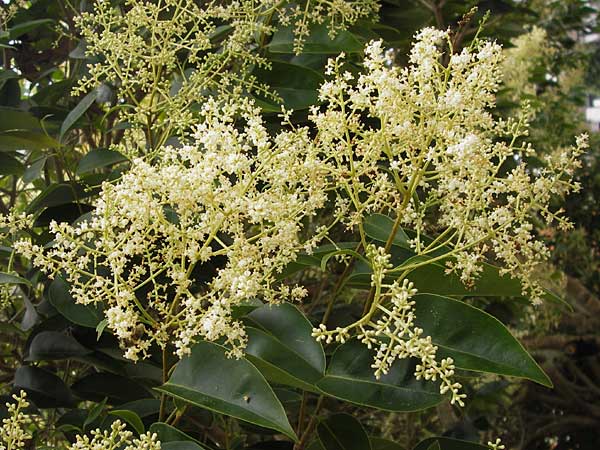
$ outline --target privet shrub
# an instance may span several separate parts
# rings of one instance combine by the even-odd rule
[[[13,173],[13,202],[1,217],[3,318],[19,337],[28,336],[5,391],[13,390],[0,430],[1,448],[138,449],[400,449],[396,444],[369,436],[354,417],[336,412],[372,408],[385,411],[417,411],[447,402],[460,409],[469,402],[467,382],[472,371],[517,377],[550,386],[549,378],[506,327],[470,299],[489,296],[524,298],[539,309],[561,300],[549,290],[544,273],[549,252],[536,230],[543,226],[570,229],[556,200],[579,188],[572,176],[587,145],[587,136],[574,137],[572,147],[541,155],[527,141],[529,122],[537,111],[522,97],[528,81],[506,58],[526,64],[517,49],[506,55],[499,43],[475,36],[466,47],[456,48],[455,31],[425,27],[415,35],[406,65],[396,64],[393,49],[380,39],[358,41],[347,28],[376,15],[376,1],[264,1],[208,2],[127,0],[122,2],[97,1],[60,28],[79,42],[72,66],[59,66],[66,79],[29,89],[32,104],[43,103],[44,92],[63,82],[79,101],[66,115],[53,110],[2,109],[14,124],[4,127],[0,142],[20,169]],[[494,110],[504,73],[519,104],[508,118]],[[416,449],[486,448],[445,438],[429,438]],[[10,36],[12,15],[32,5],[11,4],[3,20]],[[498,439],[489,448],[504,448]]]

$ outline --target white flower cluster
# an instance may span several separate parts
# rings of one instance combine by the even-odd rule
[[[328,331],[324,325],[313,330],[313,336],[319,341],[331,342],[335,340],[343,343],[348,339],[352,330],[356,329],[358,333],[357,338],[370,349],[377,348],[372,367],[375,371],[375,376],[378,380],[381,375],[387,374],[393,363],[398,359],[415,358],[420,361],[415,370],[415,378],[434,381],[441,380],[440,393],[444,394],[448,391],[451,395],[451,402],[464,406],[463,399],[467,395],[460,393],[462,385],[451,380],[455,369],[452,358],[446,358],[437,363],[436,358],[437,347],[433,344],[430,336],[423,337],[423,330],[414,325],[415,316],[413,308],[415,302],[410,299],[418,292],[409,280],[395,281],[391,284],[384,284],[383,280],[390,267],[389,261],[390,257],[383,248],[377,248],[371,245],[367,249],[367,256],[373,269],[372,282],[374,296],[370,310],[363,318],[347,327],[341,327]]]
[[[280,10],[278,20],[283,25],[292,25],[294,34],[294,50],[297,54],[301,53],[304,46],[304,41],[309,37],[311,25],[327,23],[330,38],[333,39],[341,31],[346,29],[349,25],[354,24],[357,20],[367,18],[375,14],[378,10],[380,6],[378,1],[374,0],[306,0],[305,4],[290,5],[290,7]]]
[[[13,238],[26,226],[31,222],[32,218],[24,213],[17,213],[13,212],[6,216],[0,214],[0,242],[1,242],[8,238]],[[15,300],[20,298],[22,293],[19,287],[9,283],[2,283],[0,286],[0,313],[2,313],[14,304]],[[4,270],[10,274],[13,270],[13,257],[10,257],[7,266]]]
[[[156,433],[144,433],[137,438],[133,438],[133,432],[126,430],[126,425],[118,419],[111,424],[110,430],[104,430],[96,429],[91,432],[91,438],[87,435],[77,435],[75,443],[69,446],[67,450],[161,450],[161,444]],[[20,391],[19,395],[13,395],[14,402],[7,402],[8,417],[2,420],[2,426],[0,426],[0,450],[16,450],[24,448],[33,437],[28,428],[35,427],[39,429],[43,428],[44,424],[41,420],[35,420],[28,414],[24,410],[30,406],[25,391]]]
[[[468,286],[473,284],[487,258],[496,259],[507,273],[521,281],[524,294],[537,304],[543,294],[537,272],[548,256],[548,250],[535,234],[533,220],[555,221],[565,230],[570,223],[549,206],[553,196],[562,196],[580,187],[571,180],[580,156],[587,146],[587,136],[578,137],[575,148],[561,149],[546,159],[543,169],[530,170],[523,161],[536,153],[523,139],[527,134],[527,121],[531,114],[526,105],[518,117],[507,120],[495,119],[490,111],[495,103],[495,94],[502,80],[502,49],[496,43],[476,40],[458,54],[453,52],[449,32],[426,28],[418,33],[409,58],[410,64],[405,68],[390,67],[381,41],[370,42],[365,51],[364,72],[357,77],[344,69],[344,55],[330,61],[327,69],[331,79],[321,86],[320,97],[326,106],[313,108],[311,117],[318,130],[318,143],[335,165],[333,175],[338,182],[337,209],[349,227],[357,228],[372,270],[372,287],[365,315],[353,324],[330,331],[322,324],[312,332],[318,340],[345,342],[355,330],[366,345],[378,348],[373,366],[376,376],[386,372],[396,359],[411,357],[421,359],[415,377],[441,381],[440,392],[451,392],[453,403],[463,404],[460,384],[452,381],[455,366],[450,358],[435,362],[436,347],[415,325],[411,299],[415,292],[409,281],[411,270],[440,260]],[[380,211],[396,217],[394,228],[405,226],[415,231],[416,237],[410,241],[415,257],[395,268],[391,267],[389,253],[392,235],[384,248],[375,250],[369,243],[363,225],[366,215]],[[390,285],[384,285],[384,274],[393,269],[398,280]],[[445,51],[449,53],[447,64],[443,64]],[[430,240],[426,235],[438,236]]]
[[[376,11],[378,6],[375,0],[330,1],[308,0],[301,6],[291,2],[276,0],[244,0],[196,3],[185,0],[167,0],[160,2],[144,0],[126,0],[123,5],[115,6],[110,1],[95,1],[92,10],[76,17],[78,27],[86,44],[86,54],[99,58],[99,62],[88,65],[89,75],[81,80],[74,92],[84,92],[105,82],[115,87],[121,119],[134,127],[126,132],[128,136],[144,129],[143,140],[151,147],[161,146],[171,134],[186,132],[196,119],[189,107],[208,95],[214,94],[240,96],[240,87],[274,96],[268,87],[258,84],[251,73],[255,66],[268,66],[267,60],[256,51],[277,28],[276,17],[281,25],[293,23],[295,51],[300,51],[312,24],[328,21],[330,32],[335,33]],[[138,144],[138,150],[144,151],[144,144]]]
[[[33,437],[26,429],[33,422],[31,418],[24,410],[29,407],[29,403],[26,399],[26,393],[22,390],[19,395],[12,395],[14,402],[7,402],[6,405],[8,412],[8,417],[3,419],[0,428],[0,450],[16,450],[24,447],[28,441]]]
[[[526,106],[518,116],[507,120],[495,119],[490,110],[494,105],[496,92],[502,80],[502,48],[495,43],[477,40],[459,53],[453,53],[448,32],[427,28],[418,33],[410,55],[410,65],[404,68],[389,67],[381,41],[370,42],[365,51],[365,71],[357,77],[343,69],[343,55],[329,62],[328,71],[332,78],[321,87],[320,97],[326,104],[325,108],[313,108],[311,117],[317,127],[320,147],[336,164],[333,175],[338,181],[338,210],[346,213],[346,225],[358,228],[365,249],[368,242],[361,224],[368,213],[383,212],[397,217],[397,223],[415,230],[418,238],[411,240],[416,254],[431,257],[449,250],[434,260],[445,260],[450,270],[458,273],[468,286],[480,273],[482,260],[495,257],[504,267],[504,271],[522,282],[523,294],[538,302],[542,294],[535,272],[548,255],[543,243],[536,238],[533,223],[537,218],[550,222],[555,221],[565,230],[570,224],[556,211],[550,210],[550,199],[580,188],[572,179],[573,172],[579,165],[578,158],[587,146],[586,136],[579,137],[574,148],[562,149],[547,160],[543,169],[530,170],[524,162],[524,157],[537,155],[523,139],[527,134],[527,121],[530,114]],[[438,235],[437,239],[427,246],[421,237],[427,234]],[[447,66],[442,63],[444,51],[451,52]]]
[[[118,449],[127,450],[161,450],[161,444],[156,434],[148,432],[140,435],[139,438],[133,438],[133,433],[125,429],[126,425],[119,420],[117,420],[111,424],[110,430],[104,430],[96,429],[91,432],[91,438],[87,435],[76,435],[76,441],[69,448],[69,450],[114,450]]]
[[[488,441],[487,446],[492,450],[503,450],[506,448],[505,447],[502,443],[501,439],[499,438],[497,438],[494,442],[490,441]]]
[[[224,104],[209,99],[203,106],[202,121],[197,127],[191,143],[180,148],[163,147],[161,156],[153,161],[135,159],[130,170],[115,184],[105,183],[91,218],[75,225],[52,223],[50,229],[55,236],[53,248],[44,249],[26,240],[16,242],[14,248],[51,276],[64,272],[77,304],[104,304],[108,326],[119,339],[127,357],[133,360],[146,356],[153,341],[163,348],[173,342],[180,357],[187,354],[192,344],[200,337],[213,341],[222,338],[233,347],[233,354],[240,356],[246,339],[242,326],[231,319],[232,307],[257,297],[269,302],[297,300],[305,294],[304,289],[278,285],[276,275],[303,250],[310,250],[328,230],[323,228],[306,241],[302,237],[303,222],[323,206],[326,200],[326,164],[321,161],[306,129],[280,132],[274,139],[269,137],[256,107],[247,100]]]

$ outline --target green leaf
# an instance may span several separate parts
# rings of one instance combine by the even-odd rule
[[[73,110],[71,110],[63,122],[60,130],[59,139],[62,143],[63,138],[65,134],[90,107],[98,97],[98,90],[94,89],[85,96],[77,105]]]
[[[253,73],[256,77],[258,81],[263,82],[270,86],[281,98],[286,109],[301,110],[318,103],[318,91],[320,86],[324,81],[323,76],[317,72],[309,68],[280,61],[271,61],[271,69],[259,68],[255,69]],[[259,103],[265,111],[281,112],[281,108],[279,103],[275,103],[270,99],[260,97]]]
[[[46,162],[47,158],[46,156],[43,156],[34,161],[26,168],[22,178],[23,182],[27,184],[39,178]]]
[[[143,423],[140,417],[133,411],[120,409],[116,409],[109,412],[109,414],[113,415],[122,419],[126,421],[130,425],[131,425],[138,434],[139,436],[145,432],[145,428]]]
[[[380,214],[373,214],[365,219],[363,226],[366,234],[371,238],[383,243],[387,242],[393,229],[394,221],[387,216]],[[398,227],[393,240],[391,244],[410,249],[409,242],[408,244],[409,237],[401,227]]]
[[[29,347],[29,353],[26,359],[27,361],[56,360],[67,359],[81,357],[93,352],[85,347],[72,337],[61,332],[55,331],[44,331],[35,335]]]
[[[156,389],[200,407],[231,416],[261,426],[279,431],[296,440],[295,434],[289,423],[282,406],[269,385],[258,370],[245,359],[227,358],[227,348],[210,342],[200,342],[193,348],[190,356],[183,359],[178,363],[169,381],[164,385]]]
[[[71,184],[64,183],[62,184],[52,184],[45,189],[30,203],[26,209],[26,212],[31,213],[38,211],[44,208],[58,206],[73,203],[78,203],[81,199],[89,197],[98,191],[98,187],[94,190],[82,183],[75,182]]]
[[[34,115],[28,112],[15,108],[0,106],[0,132],[17,131],[21,131],[28,130],[26,131],[41,133],[43,130],[39,121]]]
[[[31,282],[28,280],[19,276],[5,273],[4,272],[0,272],[0,284],[23,284],[29,286],[31,286]]]
[[[48,294],[48,298],[51,304],[56,308],[58,312],[71,322],[85,327],[96,328],[103,319],[103,312],[100,306],[76,304],[69,291],[69,284],[61,277],[56,277],[49,287]]]
[[[457,300],[432,294],[417,294],[414,298],[415,304],[416,326],[422,328],[424,336],[431,336],[434,344],[438,346],[438,359],[452,357],[457,368],[481,372],[493,373],[529,379],[545,386],[552,386],[551,381],[535,361],[499,320],[479,309]]]
[[[312,325],[296,307],[288,303],[274,306],[266,305],[253,311],[247,316],[256,327],[247,327],[248,339],[246,350],[247,358],[271,381],[313,391],[317,391],[314,385],[325,373],[325,356],[322,346],[312,336]]]
[[[348,54],[353,53],[359,53],[363,51],[363,45],[353,34],[348,31],[342,31],[338,32],[334,39],[331,39],[326,25],[313,25],[310,30],[310,34],[306,39],[301,53],[308,54],[338,54],[343,51]],[[294,53],[294,34],[291,27],[281,28],[275,32],[271,41],[267,46],[269,51],[273,53],[285,53],[289,54]]]
[[[317,427],[317,433],[324,450],[372,450],[369,439],[361,424],[349,414],[336,414],[319,423]]]
[[[489,447],[472,442],[442,437],[434,437],[425,439],[415,446],[413,450],[428,450],[432,448],[436,449],[435,445],[437,444],[440,450],[489,450]]]
[[[83,428],[84,430],[98,418],[101,414],[106,406],[107,398],[104,398],[103,400],[92,407],[89,411],[89,413],[83,423]]]
[[[24,167],[22,163],[16,158],[10,154],[2,152],[0,152],[0,175],[4,176],[13,175],[19,175],[23,173]]]
[[[19,79],[20,77],[21,76],[12,70],[10,70],[0,69],[0,88],[1,90],[7,80],[15,79]]]
[[[141,384],[126,377],[106,372],[95,372],[84,377],[75,382],[71,387],[74,392],[80,397],[87,400],[96,401],[96,402],[106,398],[109,405],[116,405],[146,398],[152,398],[152,394]]]
[[[71,391],[60,378],[53,373],[41,368],[30,366],[22,366],[17,369],[15,373],[14,384],[14,389],[18,391],[22,390],[26,391],[37,407],[44,408],[71,407],[74,403],[74,399]]]
[[[407,360],[399,360],[393,364],[388,374],[382,376],[378,381],[374,376],[374,369],[372,368],[373,354],[368,348],[356,339],[352,339],[338,347],[332,357],[325,377],[316,384],[326,394],[360,405],[390,411],[413,411],[422,410],[436,405],[444,399],[434,383],[414,380],[414,362]]]
[[[149,433],[156,433],[161,444],[173,442],[181,443],[183,442],[195,445],[198,447],[189,447],[192,448],[199,448],[203,449],[205,447],[199,447],[200,442],[196,440],[187,434],[183,432],[172,426],[162,422],[156,422],[151,425],[149,429]],[[162,446],[163,450],[166,447]]]
[[[79,162],[76,172],[79,175],[90,172],[96,169],[103,168],[118,163],[129,160],[123,155],[117,151],[106,149],[94,149],[87,153]]]
[[[33,150],[40,150],[48,148],[56,148],[60,147],[60,143],[46,134],[33,132],[29,130],[15,130],[11,131],[0,131],[0,151]]]
[[[371,445],[372,450],[404,450],[404,448],[398,444],[394,442],[389,440],[371,436],[369,438]]]
[[[14,26],[9,29],[9,40],[13,40],[43,25],[50,24],[54,22],[52,19],[37,19],[20,23]]]

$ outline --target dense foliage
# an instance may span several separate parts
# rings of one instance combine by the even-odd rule
[[[595,24],[595,10],[584,1],[335,0],[277,1],[96,0],[17,0],[0,4],[0,284],[1,408],[0,449],[37,448],[59,449],[398,450],[594,448],[600,413],[594,403],[600,394],[597,327],[598,311],[597,214],[596,136],[587,137],[581,115],[582,96],[594,71],[594,48],[583,41]]]

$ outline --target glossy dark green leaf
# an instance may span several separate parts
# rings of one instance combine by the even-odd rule
[[[91,353],[91,351],[82,345],[72,337],[64,333],[56,331],[44,331],[35,335],[30,345],[27,360],[31,361],[50,360],[57,360],[81,357]]]
[[[98,90],[94,89],[81,99],[75,108],[71,110],[63,122],[61,126],[60,133],[60,138],[61,142],[65,134],[81,117],[85,113],[98,97]]]
[[[1,90],[7,80],[15,79],[19,79],[20,77],[21,76],[12,70],[10,70],[0,69],[0,88]]]
[[[414,380],[414,362],[407,360],[396,361],[392,366],[388,374],[382,376],[378,381],[374,376],[374,371],[371,367],[374,354],[355,338],[338,347],[332,357],[325,377],[316,384],[326,394],[360,405],[390,411],[413,411],[422,410],[436,405],[444,399],[434,383]]]
[[[51,19],[34,19],[36,20],[27,21],[19,23],[15,25],[9,29],[9,39],[11,40],[16,39],[21,36],[41,26],[45,25],[49,25],[55,22]]]
[[[0,284],[21,284],[31,286],[31,282],[28,280],[19,276],[2,272],[0,272]]]
[[[79,219],[82,215],[92,211],[94,208],[90,205],[82,203],[68,203],[66,204],[49,207],[43,210],[37,217],[34,223],[34,227],[48,227],[51,222],[55,221],[58,223],[66,222],[67,223],[72,223]]]
[[[311,336],[313,327],[306,317],[294,306],[288,303],[274,306],[266,305],[253,311],[247,316],[256,327],[247,327],[248,342],[246,353],[249,360],[271,381],[313,391],[317,390],[314,385],[325,373],[325,357],[322,346]]]
[[[366,234],[371,238],[383,243],[387,242],[393,228],[393,220],[386,216],[381,214],[373,214],[365,219],[363,226]],[[409,237],[401,227],[398,227],[392,242],[393,245],[410,248],[408,241]]]
[[[392,441],[386,439],[370,436],[369,438],[371,445],[371,450],[406,450],[402,446]]]
[[[105,397],[101,402],[97,403],[90,409],[88,414],[83,423],[82,427],[84,430],[88,428],[88,426],[95,422],[100,416],[104,410],[106,406],[107,399]]]
[[[348,31],[340,31],[333,40],[331,39],[326,25],[316,25],[311,27],[310,34],[306,39],[301,53],[312,54],[338,54],[343,51],[348,54],[353,53],[358,53],[363,51],[363,45],[353,34]],[[294,53],[294,35],[292,29],[288,28],[282,28],[275,32],[271,41],[267,46],[270,52],[275,53]]]
[[[107,403],[111,405],[116,405],[146,398],[153,398],[152,394],[147,388],[131,379],[111,373],[105,372],[95,372],[84,377],[75,382],[71,387],[74,393],[84,400],[99,401],[107,397]]]
[[[76,173],[79,175],[98,169],[122,162],[127,161],[126,157],[117,151],[106,149],[94,149],[87,153],[79,162]]]
[[[279,61],[271,61],[271,69],[261,69],[257,68],[253,73],[259,81],[267,84],[281,97],[282,103],[287,109],[292,109],[296,110],[305,109],[310,106],[318,103],[318,90],[320,86],[324,81],[323,76],[317,72],[309,68],[297,65]],[[259,103],[265,110],[275,112],[281,112],[281,105],[270,99],[260,98]]]
[[[25,390],[37,407],[44,408],[71,407],[74,403],[74,398],[70,389],[57,375],[42,368],[30,366],[23,366],[18,368],[15,374],[13,386],[15,390]]]
[[[69,291],[69,285],[62,277],[56,277],[49,287],[48,294],[48,298],[50,302],[60,314],[70,321],[74,323],[85,327],[94,328],[103,320],[103,314],[102,310],[99,306],[76,304]]]
[[[99,190],[97,189],[90,189],[88,185],[77,182],[68,184],[66,183],[56,184],[52,184],[42,191],[28,206],[26,210],[29,213],[36,212],[48,207],[52,207],[74,203],[78,203],[81,199],[89,197]]]
[[[147,398],[125,403],[118,406],[118,409],[124,409],[132,411],[136,413],[139,417],[144,418],[154,415],[156,415],[159,413],[160,405],[160,400],[153,398]]]
[[[129,410],[119,409],[114,409],[109,412],[109,414],[113,415],[123,420],[131,426],[139,435],[145,433],[145,428],[143,423],[140,417],[134,412]]]
[[[162,444],[166,443],[175,442],[181,443],[183,442],[195,445],[198,447],[191,447],[194,448],[199,448],[203,449],[205,447],[199,447],[200,442],[190,436],[189,435],[170,425],[162,422],[156,422],[151,425],[149,429],[149,433],[156,433],[158,437]]]
[[[0,106],[0,132],[21,131],[27,131],[37,133],[42,133],[43,129],[38,119],[32,113],[15,108]]]
[[[438,358],[453,357],[456,367],[463,369],[507,375],[529,379],[546,386],[552,386],[551,381],[534,360],[501,322],[487,313],[463,302],[446,297],[428,294],[418,294],[414,297],[416,318],[415,324],[424,330],[424,335],[431,336],[434,344],[438,346]]]
[[[336,414],[320,422],[317,427],[317,434],[320,442],[325,450],[371,450],[370,441],[364,429],[358,420],[348,414]]]
[[[4,152],[0,152],[0,176],[19,175],[23,173],[24,167],[22,163],[16,158],[12,155]]]
[[[13,131],[0,131],[0,151],[31,150],[40,150],[50,148],[56,148],[60,147],[60,143],[54,139],[42,133],[39,133],[28,130],[15,130]]]
[[[200,342],[193,348],[190,356],[183,359],[178,363],[169,381],[158,389],[160,391],[198,406],[224,414],[264,427],[279,431],[295,439],[295,434],[289,423],[282,406],[269,385],[259,371],[251,363],[244,359],[227,358],[227,348],[210,342]]]
[[[442,437],[434,437],[423,440],[415,446],[413,450],[429,450],[432,445],[438,444],[440,450],[489,450],[489,447],[472,442]]]

